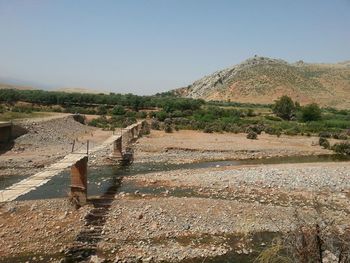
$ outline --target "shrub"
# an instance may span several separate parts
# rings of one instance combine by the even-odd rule
[[[156,130],[160,130],[160,125],[158,120],[157,119],[153,119],[151,122],[151,129]]]
[[[331,149],[337,153],[340,154],[350,155],[350,142],[346,141],[348,142],[343,142],[334,144]]]
[[[206,125],[204,129],[203,128],[203,132],[208,133],[213,133],[214,131],[211,125]]]
[[[164,121],[167,117],[167,113],[164,111],[159,111],[161,112],[157,112],[156,115],[157,119],[160,121]]]
[[[0,105],[0,113],[4,113],[6,110],[4,106],[2,105]]]
[[[248,139],[257,139],[257,135],[259,135],[257,133],[253,131],[249,131],[246,137]]]
[[[327,131],[324,131],[319,133],[319,137],[330,138],[332,137],[332,134],[331,133]]]
[[[171,125],[172,124],[172,120],[170,118],[166,118],[164,121],[164,124],[167,125]]]
[[[304,122],[311,121],[316,121],[321,119],[321,110],[317,103],[311,103],[313,104],[306,105],[306,106],[302,108],[302,119]]]
[[[256,115],[253,109],[249,108],[247,112],[247,116],[249,117],[253,117],[256,116]]]
[[[252,131],[258,134],[261,134],[262,130],[263,132],[265,128],[264,125],[260,124],[255,124],[257,125],[252,125],[248,126],[247,130],[246,131],[248,134],[251,130]]]
[[[296,109],[295,105],[293,101],[290,97],[286,96],[282,96],[281,98],[276,101],[273,107],[273,112],[279,117],[286,120],[290,120],[294,114]]]
[[[126,112],[123,106],[119,105],[115,106],[114,106],[111,112],[112,115],[124,115]]]
[[[139,111],[141,112],[137,112],[136,115],[137,118],[143,119],[147,118],[147,112],[143,111]]]
[[[328,149],[330,148],[330,144],[328,140],[326,138],[322,137],[320,137],[319,140],[319,145],[323,147],[324,149]]]
[[[172,133],[173,131],[172,126],[169,124],[165,124],[164,127],[164,131],[167,133]]]
[[[97,112],[98,115],[103,115],[107,114],[107,110],[106,106],[102,105],[100,105],[99,107],[98,105]]]
[[[344,140],[347,140],[348,136],[344,133],[335,133],[331,136],[335,139]]]

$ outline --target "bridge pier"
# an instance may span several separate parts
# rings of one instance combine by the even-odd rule
[[[120,137],[114,141],[113,146],[113,156],[116,157],[122,157],[122,137]]]
[[[76,201],[79,206],[84,206],[87,202],[87,168],[88,158],[89,157],[85,156],[74,164],[71,168],[71,180],[70,193],[72,198]]]

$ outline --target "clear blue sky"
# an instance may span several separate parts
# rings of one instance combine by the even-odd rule
[[[127,93],[148,94],[188,85],[199,78],[214,71],[236,64],[255,54],[284,59],[291,62],[301,59],[307,62],[336,62],[350,59],[350,0],[240,0],[138,0],[91,1],[85,0],[29,0],[25,1],[7,0],[0,0],[0,79],[20,80],[30,84],[36,83],[49,87],[84,87],[99,90]]]

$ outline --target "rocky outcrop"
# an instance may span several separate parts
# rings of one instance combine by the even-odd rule
[[[343,108],[350,106],[350,100],[346,99],[350,97],[350,69],[347,63],[329,64],[309,64],[301,60],[292,64],[280,59],[255,56],[237,65],[216,72],[200,79],[187,87],[176,90],[175,94],[183,97],[198,98],[209,100],[231,101],[257,103],[271,103],[280,96],[284,95],[288,95],[303,104],[313,102],[317,102],[323,106],[327,106]]]

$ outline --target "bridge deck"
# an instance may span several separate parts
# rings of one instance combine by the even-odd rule
[[[12,201],[21,196],[31,191],[48,182],[53,177],[66,169],[70,167],[83,158],[88,155],[85,153],[72,153],[67,155],[61,160],[51,165],[44,170],[33,175],[0,191],[0,202]],[[125,134],[120,135],[112,135],[101,144],[95,147],[89,151],[89,154],[97,152],[105,148],[110,146],[116,140]],[[124,133],[141,124],[143,122],[139,122],[124,129]]]

